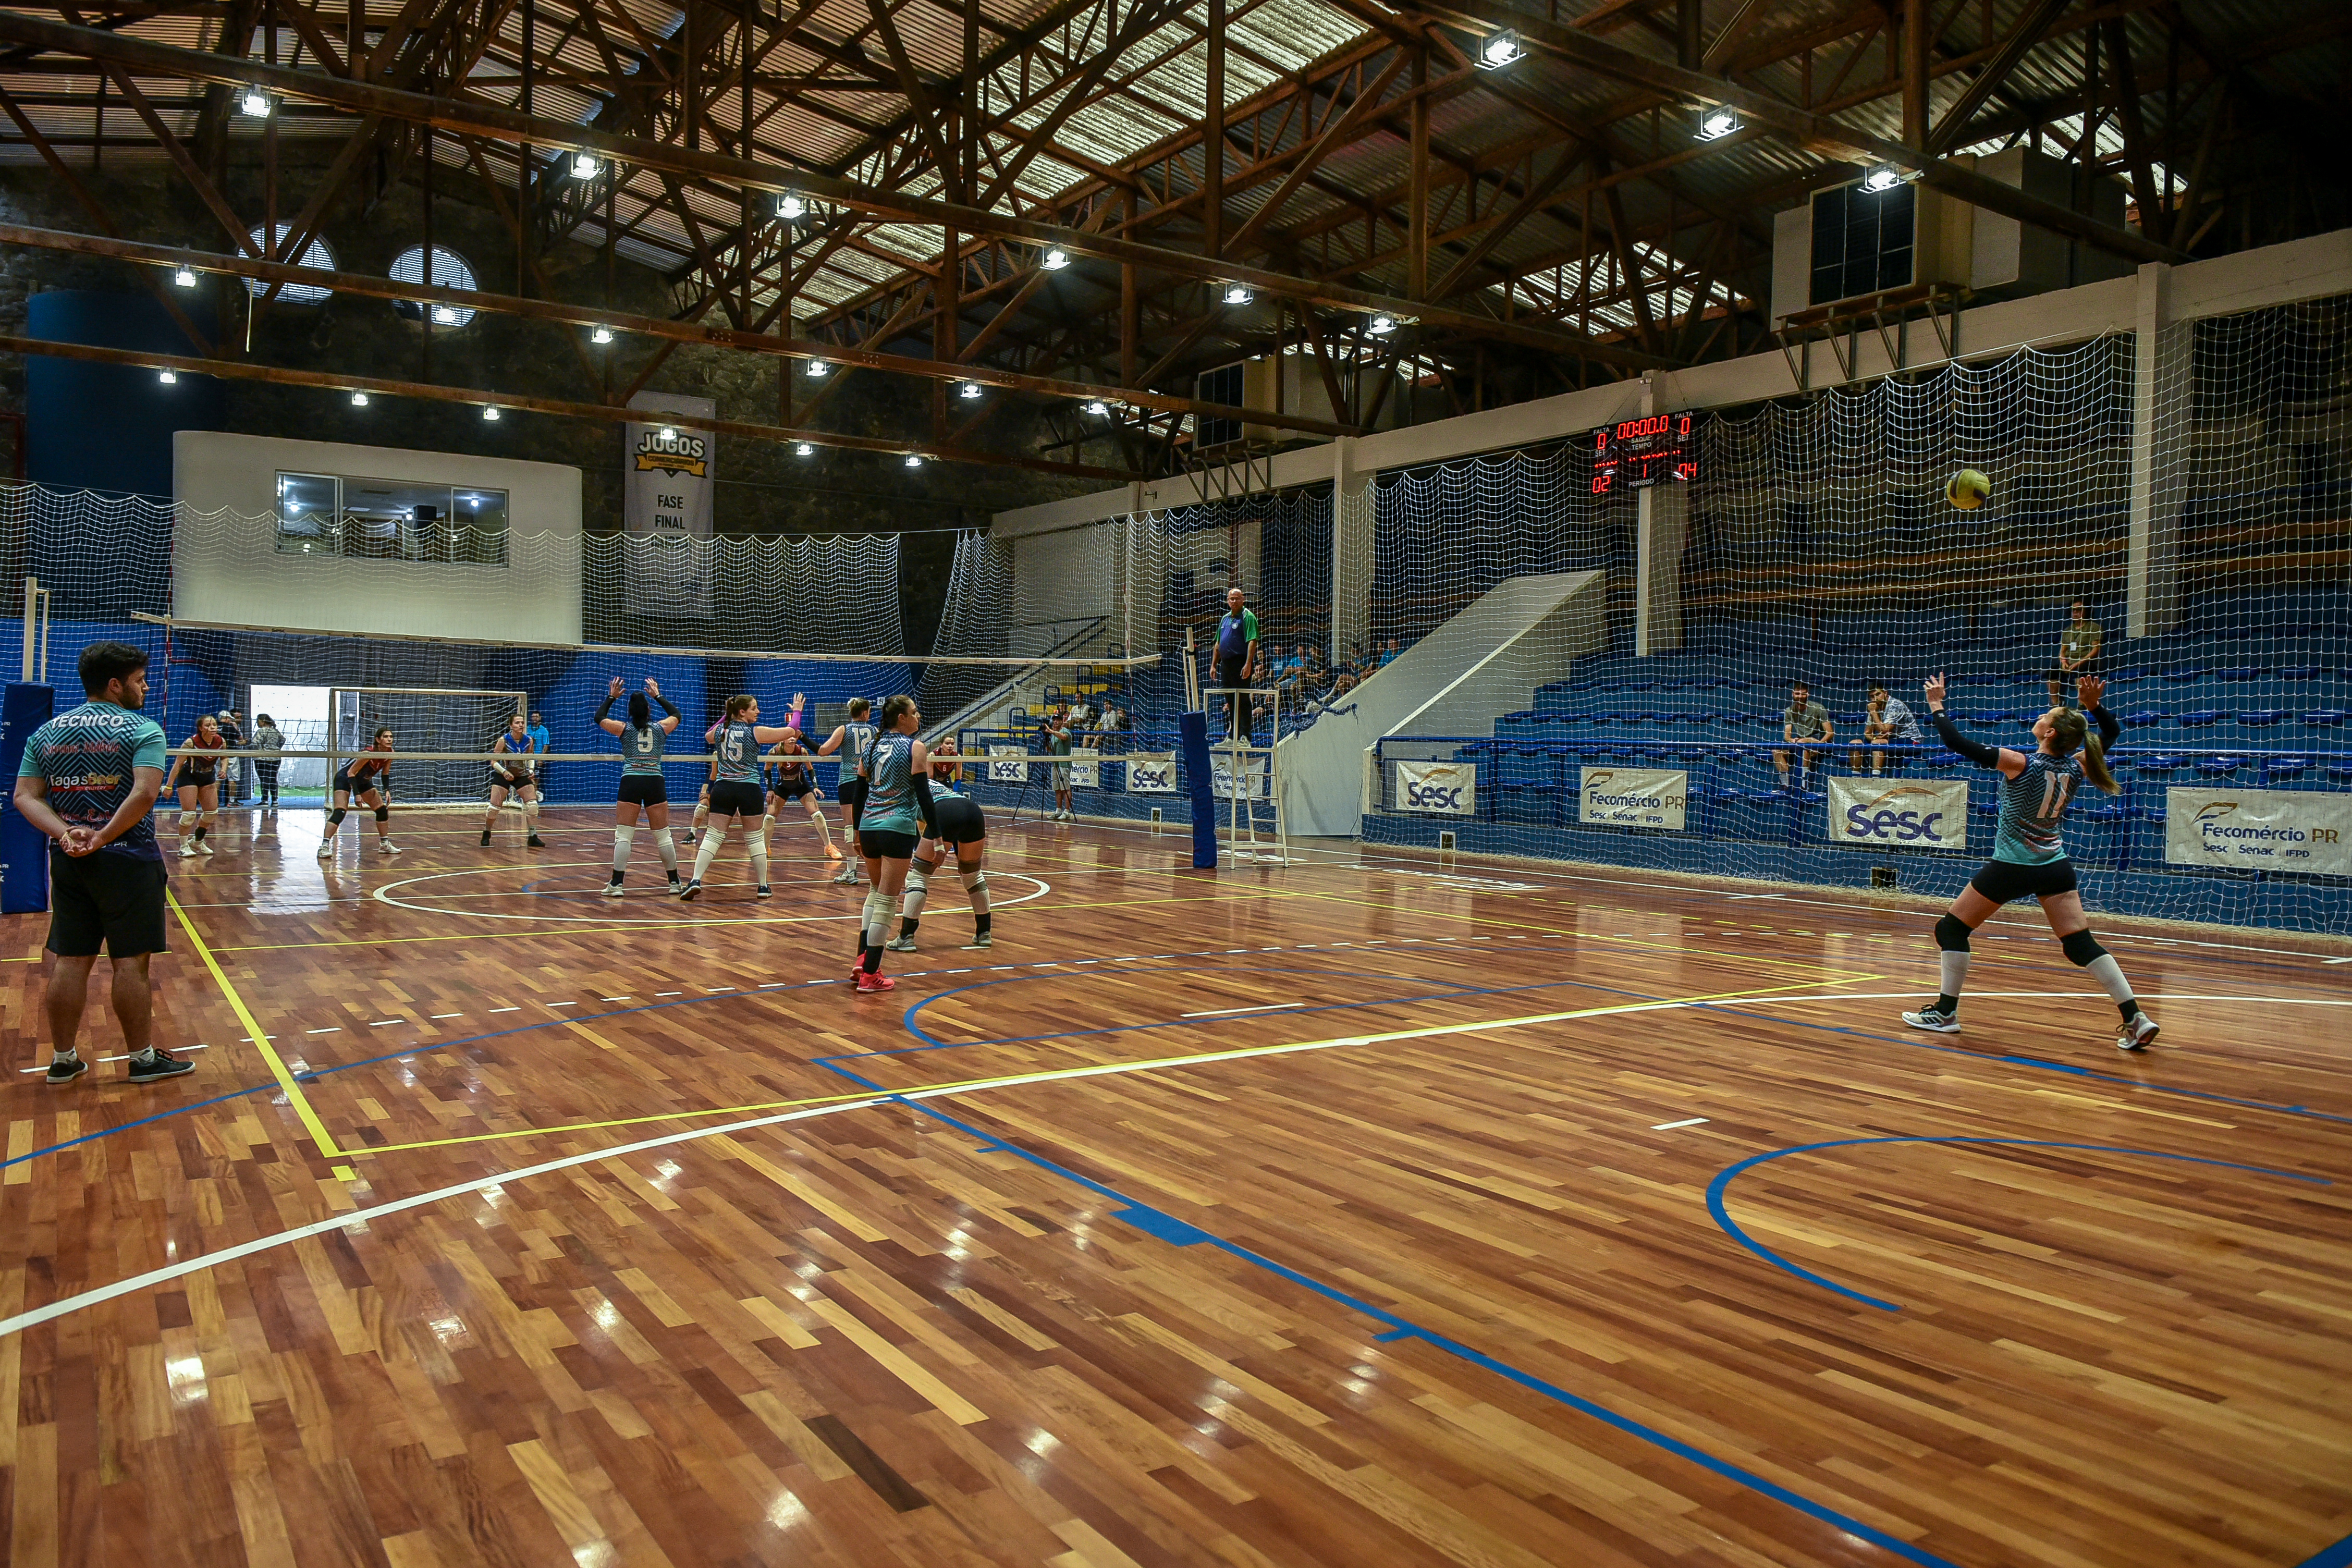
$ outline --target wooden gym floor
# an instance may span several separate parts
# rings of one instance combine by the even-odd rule
[[[478,849],[465,816],[407,818],[391,861],[355,817],[331,869],[314,860],[316,812],[230,830],[218,858],[181,863],[158,1038],[205,1047],[187,1079],[133,1089],[112,1061],[63,1091],[40,1083],[38,918],[0,926],[12,1063],[0,1232],[0,1554],[10,1564],[1054,1564],[1057,1568],[1855,1564],[2340,1564],[2352,1542],[2352,971],[2340,943],[2101,926],[2167,1031],[2145,1059],[2113,1049],[2114,1013],[2021,910],[1980,938],[1963,1037],[1910,1035],[1894,1018],[1934,977],[1929,909],[1827,893],[1760,898],[1647,880],[1349,853],[1305,866],[1192,874],[1181,839],[997,822],[995,950],[964,952],[969,915],[948,879],[889,996],[856,997],[844,983],[859,893],[829,886],[801,827],[772,903],[754,904],[731,847],[707,902],[667,901],[642,844],[629,899],[602,900],[607,813],[551,813],[548,850]],[[93,1057],[121,1049],[100,1011]]]

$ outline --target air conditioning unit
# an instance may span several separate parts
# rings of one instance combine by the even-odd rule
[[[1904,180],[1875,191],[1860,178],[1814,192],[1807,205],[1781,212],[1775,218],[1772,314],[1776,321],[1811,309],[1834,306],[1924,284],[1945,284],[1981,297],[2017,297],[2119,275],[2129,263],[2039,227],[1983,209],[1922,184]],[[1983,157],[1958,154],[1950,162],[2059,205],[2076,206],[2074,165],[2019,148]],[[2103,176],[2091,182],[2091,215],[2121,228],[2125,196],[2120,182]]]

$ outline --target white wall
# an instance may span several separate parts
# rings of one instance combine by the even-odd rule
[[[434,636],[564,644],[582,642],[582,475],[574,467],[492,458],[214,432],[181,431],[174,436],[174,493],[183,509],[173,547],[173,614],[183,619],[385,636]],[[509,563],[504,568],[279,553],[275,548],[276,475],[282,470],[431,482],[507,490],[509,497]]]

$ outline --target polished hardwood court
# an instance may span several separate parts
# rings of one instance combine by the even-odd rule
[[[1895,1016],[1935,987],[1928,903],[1340,847],[1279,867],[1192,871],[1183,838],[991,819],[995,946],[972,952],[963,892],[943,877],[887,996],[846,985],[861,891],[833,886],[804,827],[780,823],[776,898],[756,902],[733,846],[697,904],[667,900],[642,834],[626,898],[604,900],[609,813],[551,812],[542,852],[509,828],[483,851],[465,814],[404,813],[388,858],[356,817],[321,863],[315,811],[231,819],[215,858],[173,863],[173,951],[160,962],[159,1041],[202,1047],[187,1078],[134,1089],[110,1061],[64,1090],[41,1082],[40,918],[0,922],[10,1075],[0,1220],[0,1559],[12,1564],[724,1564],[1296,1568],[1861,1564],[2290,1567],[2341,1560],[2352,1518],[2352,965],[2341,942],[2099,922],[2166,1034],[2141,1058],[2114,1049],[2115,1012],[2021,907],[1981,932],[1960,1037],[1909,1033]],[[96,1005],[92,1058],[122,1049]]]

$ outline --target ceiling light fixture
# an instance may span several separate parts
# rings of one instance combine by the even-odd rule
[[[1892,164],[1884,164],[1869,170],[1861,182],[1863,190],[1871,193],[1883,193],[1903,182],[1903,174]]]
[[[614,340],[614,335],[608,326],[598,324],[592,331],[592,342],[600,345],[610,344]]]
[[[905,466],[909,468],[916,468],[924,465],[924,459],[921,455],[914,453],[908,453],[905,458]]]
[[[1524,51],[1515,32],[1504,31],[1491,37],[1481,46],[1476,62],[1480,68],[1492,69],[1501,68],[1522,58]]]
[[[661,428],[660,435],[661,439],[665,441],[674,441],[677,437],[676,427],[665,424]]]
[[[1370,334],[1377,336],[1385,336],[1393,332],[1398,323],[1394,318],[1386,314],[1379,314],[1372,319],[1368,329]]]
[[[257,118],[267,118],[272,110],[274,101],[267,92],[257,87],[245,89],[240,100],[240,108],[245,114]]]
[[[175,371],[165,369],[159,372],[158,381],[163,385],[176,384],[177,377]]]
[[[460,315],[457,308],[445,304],[436,304],[433,311],[433,318],[436,323],[446,325],[459,324]]]
[[[1716,108],[1703,115],[1697,133],[1699,140],[1713,141],[1727,136],[1743,128],[1738,118],[1727,108]]]
[[[601,163],[594,154],[583,151],[573,153],[572,171],[573,177],[583,180],[593,178],[601,171]]]
[[[369,405],[370,400],[369,395],[363,391],[352,391],[350,400],[352,406],[359,407],[364,407]]]
[[[813,444],[803,441],[796,444],[793,449],[796,456],[805,458],[812,456],[814,450]]]
[[[173,281],[176,286],[183,288],[194,288],[197,282],[197,275],[191,268],[180,267],[173,271]]]
[[[1104,401],[1098,399],[1090,401],[1083,405],[1082,411],[1087,414],[1100,417],[1108,417],[1111,410]]]
[[[831,367],[828,362],[819,359],[811,359],[805,363],[804,374],[813,378],[821,378],[827,374]]]
[[[1070,257],[1066,251],[1059,247],[1052,247],[1045,251],[1041,262],[1042,267],[1047,270],[1058,270],[1066,268],[1070,263]]]
[[[806,202],[797,194],[787,192],[780,196],[777,205],[778,216],[788,222],[796,221],[806,216],[808,209]]]
[[[482,416],[485,421],[493,422],[499,421],[502,416],[499,408],[495,405],[489,405],[484,407]]]
[[[975,382],[966,382],[960,384],[959,396],[968,400],[975,400],[983,396],[983,389],[981,384]]]
[[[1252,290],[1245,285],[1236,282],[1223,285],[1221,296],[1223,302],[1229,306],[1242,306],[1251,303],[1254,298]]]

